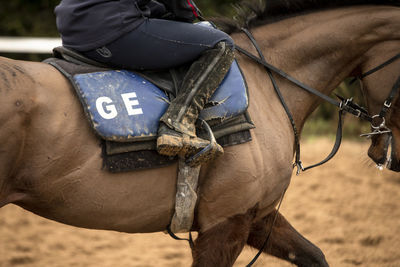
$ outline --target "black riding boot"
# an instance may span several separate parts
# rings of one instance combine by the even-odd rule
[[[230,67],[234,58],[234,54],[231,48],[227,46],[225,42],[220,42],[215,47],[204,52],[191,66],[183,81],[179,95],[173,100],[165,113],[160,120],[157,143],[157,149],[160,154],[170,156],[174,156],[178,154],[181,156],[187,156],[199,151],[209,144],[209,141],[196,137],[195,123],[201,110],[208,101],[224,78]],[[201,164],[224,152],[222,146],[218,146],[206,153],[196,160],[196,164]]]

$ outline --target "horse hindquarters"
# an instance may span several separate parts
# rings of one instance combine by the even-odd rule
[[[248,238],[251,226],[255,216],[256,208],[254,208],[242,215],[236,215],[204,232],[199,231],[199,235],[194,244],[192,249],[193,263],[192,267],[212,267],[216,266],[223,267],[228,267],[232,266],[244,247]]]
[[[305,238],[293,228],[285,218],[279,213],[278,213],[270,238],[264,252],[277,257],[288,261],[299,266],[307,267],[314,266],[329,266],[325,259],[325,257],[321,250]],[[247,244],[257,249],[261,249],[270,230],[276,212],[272,212],[263,219],[252,224]]]

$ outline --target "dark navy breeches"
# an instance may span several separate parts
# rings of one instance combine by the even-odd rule
[[[234,44],[229,35],[219,30],[212,28],[189,23],[168,20],[154,19],[147,19],[139,27],[116,40],[103,47],[81,53],[90,58],[114,67],[129,69],[141,69],[145,70],[156,69],[164,69],[178,66],[193,61],[199,57],[202,52],[215,46],[218,42],[225,41],[229,46],[233,48]]]

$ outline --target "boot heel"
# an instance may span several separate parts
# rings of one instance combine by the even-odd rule
[[[162,135],[157,138],[157,150],[159,154],[167,156],[175,156],[180,153],[183,147],[182,138],[177,136],[166,135]]]

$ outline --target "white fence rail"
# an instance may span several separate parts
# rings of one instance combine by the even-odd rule
[[[40,38],[18,37],[0,37],[0,52],[11,53],[52,53],[52,49],[55,47],[60,46],[62,42],[60,38]]]

